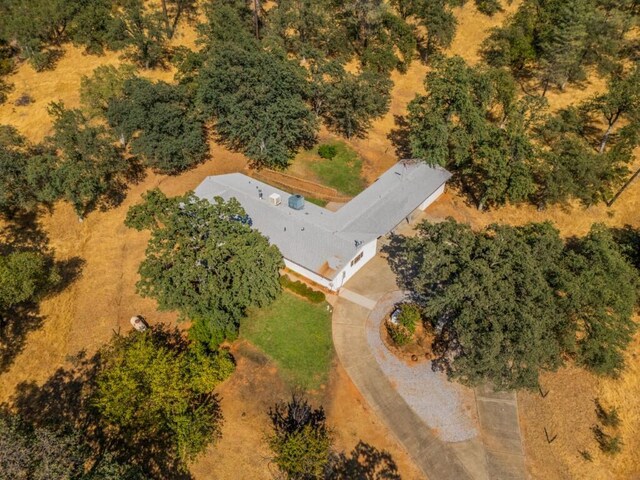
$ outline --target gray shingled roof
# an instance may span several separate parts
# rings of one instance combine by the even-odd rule
[[[371,185],[335,213],[306,201],[303,210],[293,210],[287,206],[290,194],[240,173],[236,173],[207,177],[194,191],[199,198],[213,199],[218,196],[226,200],[236,197],[253,221],[253,226],[277,245],[285,258],[310,270],[330,278],[353,258],[359,247],[356,242],[366,243],[389,232],[450,178],[451,174],[440,167],[430,167],[421,161],[413,162],[402,161],[396,164]],[[279,194],[283,200],[279,206],[272,205],[267,198],[274,193]],[[332,264],[333,273],[327,272],[325,266],[327,262]]]

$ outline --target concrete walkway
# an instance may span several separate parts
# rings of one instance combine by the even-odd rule
[[[340,297],[344,298],[365,308],[369,310],[373,310],[376,305],[376,301],[370,299],[364,296],[350,290],[346,288],[342,288],[340,292]]]
[[[367,336],[367,319],[379,301],[384,302],[384,297],[396,290],[395,277],[382,257],[378,256],[352,278],[341,292],[333,312],[333,339],[338,357],[354,383],[369,404],[390,429],[430,480],[522,480],[527,478],[522,451],[515,396],[507,393],[495,393],[485,387],[475,390],[480,428],[480,435],[464,441],[446,442],[440,439],[409,406],[382,370],[371,351]]]

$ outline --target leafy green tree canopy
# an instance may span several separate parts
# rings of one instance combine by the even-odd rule
[[[628,176],[629,171],[627,166],[634,160],[633,151],[639,140],[637,123],[633,120],[633,114],[628,115],[623,111],[629,107],[616,102],[611,93],[597,97],[591,101],[561,110],[536,127],[533,133],[540,148],[540,161],[538,177],[540,185],[539,198],[541,203],[556,203],[565,202],[572,198],[578,198],[584,205],[591,205],[603,200],[607,201]],[[624,125],[617,120],[622,116],[632,120]]]
[[[115,140],[104,126],[93,125],[80,110],[66,109],[62,103],[52,103],[49,110],[54,119],[54,132],[46,141],[58,151],[52,176],[53,187],[60,195],[71,203],[80,219],[97,206],[105,207],[119,203],[122,199],[127,186],[127,181],[135,180],[140,173],[133,159],[125,159],[123,150],[116,145]]]
[[[140,451],[136,446],[146,438],[156,443],[156,448],[164,449],[164,455],[173,456],[184,465],[205,449],[208,444],[220,437],[220,430],[222,418],[218,399],[213,392],[215,386],[230,375],[234,368],[231,360],[226,353],[207,353],[197,346],[190,346],[177,330],[155,327],[143,333],[132,331],[128,336],[117,336],[102,350],[100,370],[97,378],[93,404],[106,424],[116,431],[115,436],[126,445],[132,445],[132,451]]]
[[[502,27],[494,29],[483,45],[483,56],[490,65],[510,68],[513,74],[525,81],[534,77],[542,90],[543,95],[552,87],[563,89],[567,83],[585,80],[587,66],[594,65],[604,72],[612,72],[631,51],[627,34],[637,20],[638,11],[633,0],[616,2],[600,0],[525,0],[519,7],[517,12]]]
[[[199,199],[192,194],[172,198],[168,198],[157,189],[145,194],[143,203],[130,207],[125,224],[138,230],[151,229],[151,238],[147,247],[146,256],[139,269],[141,278],[136,287],[142,295],[155,298],[163,310],[179,310],[183,318],[193,321],[190,333],[194,339],[215,347],[226,338],[236,338],[240,321],[249,306],[266,306],[280,293],[280,285],[278,279],[282,258],[276,247],[269,244],[268,240],[246,224],[246,214],[235,198],[226,203],[219,197],[211,201]]]
[[[51,172],[55,162],[55,152],[52,148],[42,145],[31,145],[14,127],[0,125],[0,213],[10,216],[20,211],[26,212],[35,211],[42,204],[50,205],[57,197],[57,193],[51,184]]]
[[[76,435],[60,434],[45,428],[34,428],[22,421],[19,417],[4,411],[0,416],[0,476],[7,479],[26,480],[74,479],[81,478],[83,471],[83,465],[86,458],[84,446]]]
[[[268,443],[274,455],[273,461],[286,479],[295,480],[305,480],[324,479],[325,472],[329,461],[332,435],[326,424],[326,417],[322,407],[315,409],[304,399],[294,394],[289,402],[277,403],[269,412],[273,427],[273,432],[268,437]]]
[[[314,74],[312,101],[315,111],[322,116],[328,128],[348,138],[354,137],[361,138],[366,136],[371,126],[372,120],[383,116],[388,110],[390,102],[390,93],[393,83],[386,75],[366,70],[357,75],[345,71],[342,66],[333,61],[325,65],[321,65]]]
[[[498,70],[469,67],[461,57],[453,57],[437,62],[435,69],[427,74],[425,84],[428,94],[416,96],[408,106],[409,143],[413,155],[431,164],[446,166],[458,174],[458,180],[475,201],[479,208],[486,206],[526,200],[536,189],[534,179],[535,149],[528,134],[529,125],[542,105],[534,99],[517,100],[515,84],[508,74]]]
[[[439,357],[437,363],[462,382],[473,385],[487,380],[502,389],[531,388],[537,386],[539,370],[558,368],[564,355],[574,355],[577,361],[598,373],[616,375],[623,366],[622,356],[634,327],[631,317],[637,300],[638,275],[614,243],[610,233],[597,225],[587,237],[564,244],[555,229],[547,223],[516,227],[493,225],[476,234],[467,226],[449,219],[439,224],[421,223],[416,237],[396,237],[387,249],[391,265],[402,285],[413,293],[437,332],[435,350]]]
[[[140,78],[131,78],[124,81],[120,97],[112,97],[107,103],[106,116],[110,124],[119,135],[121,140],[130,144],[131,153],[141,156],[146,164],[157,171],[172,174],[180,172],[205,160],[208,150],[204,124],[196,113],[189,93],[183,85],[171,85],[164,82],[153,82]]]
[[[264,51],[250,44],[240,45],[228,43],[219,45],[210,51],[198,77],[197,103],[204,113],[214,119],[216,132],[224,143],[248,156],[255,164],[277,168],[285,168],[300,148],[312,146],[315,141],[318,124],[317,119],[305,101],[308,96],[308,87],[305,70],[294,62],[275,53]]]
[[[21,303],[37,301],[48,289],[60,280],[57,270],[46,256],[40,253],[31,251],[13,251],[0,256],[0,314]]]
[[[624,352],[637,327],[631,318],[635,310],[640,283],[638,272],[621,252],[610,231],[604,225],[594,225],[589,234],[581,239],[575,239],[569,243],[565,262],[567,273],[567,308],[577,330],[577,358],[580,363],[599,374],[617,375],[624,369]]]
[[[147,69],[163,66],[169,51],[167,36],[166,24],[161,12],[153,10],[141,0],[120,0],[107,34],[107,41],[110,47],[115,50],[124,50],[124,56],[140,66]]]
[[[81,2],[70,2],[63,0],[36,0],[28,2],[23,2],[19,0],[7,0],[0,5],[0,36],[10,42],[15,42],[22,57],[29,60],[36,70],[42,70],[50,67],[60,53],[59,46],[66,38],[66,30],[81,7]]]
[[[81,80],[80,91],[80,100],[84,111],[92,117],[101,116],[105,115],[111,100],[120,99],[124,96],[125,81],[135,78],[136,69],[133,65],[124,64],[119,67],[111,65],[101,65],[94,70],[91,76],[83,76]]]
[[[422,28],[426,34],[418,36],[418,48],[421,52],[424,60],[428,59],[430,55],[440,53],[442,49],[446,48],[450,46],[456,32],[457,22],[453,13],[451,7],[463,2],[445,0],[392,0],[391,4],[395,6],[405,18],[410,17],[414,19],[418,26]]]

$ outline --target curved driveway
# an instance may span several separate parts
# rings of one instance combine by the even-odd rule
[[[358,272],[341,291],[333,313],[333,338],[338,357],[354,383],[377,414],[388,426],[430,480],[501,479],[518,480],[527,478],[522,451],[515,399],[513,394],[495,394],[487,389],[475,389],[481,435],[463,441],[455,442],[446,442],[436,435],[412,409],[390,381],[376,360],[367,339],[367,320],[378,302],[392,292],[398,290],[393,273],[389,269],[386,260],[378,256]]]

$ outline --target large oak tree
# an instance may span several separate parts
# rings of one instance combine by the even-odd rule
[[[235,338],[242,318],[249,306],[266,306],[278,295],[280,288],[278,280],[282,259],[277,247],[270,245],[267,239],[247,225],[245,212],[235,199],[226,202],[217,197],[212,203],[189,194],[169,199],[157,189],[145,194],[143,203],[130,207],[125,224],[139,230],[147,229],[151,231],[145,259],[139,269],[141,278],[136,287],[142,295],[156,298],[161,310],[179,310],[183,319],[192,321],[191,337],[214,347],[226,338]]]
[[[403,287],[412,292],[437,334],[435,350],[439,356],[437,362],[454,378],[471,385],[487,381],[502,389],[535,388],[540,370],[557,368],[566,354],[572,356],[580,363],[600,374],[616,375],[623,367],[623,355],[635,326],[631,319],[637,300],[638,274],[628,262],[603,226],[596,226],[588,236],[565,243],[560,239],[558,231],[548,223],[527,225],[519,227],[492,225],[480,232],[474,232],[467,226],[450,219],[440,224],[421,223],[416,237],[396,237],[386,249],[392,267]]]

